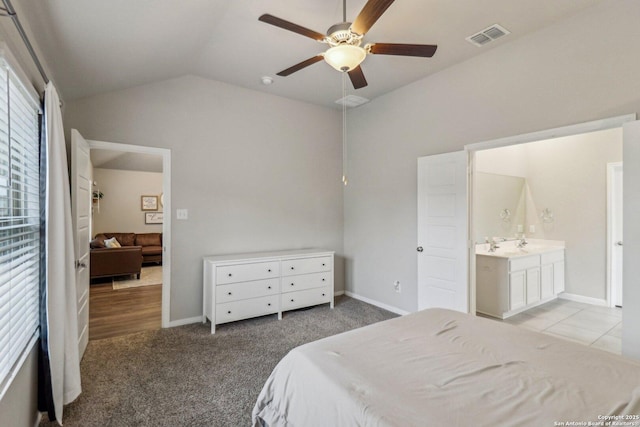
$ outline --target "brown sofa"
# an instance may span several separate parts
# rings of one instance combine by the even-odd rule
[[[126,275],[136,275],[139,280],[142,264],[142,255],[140,246],[124,246],[120,248],[95,248],[91,249],[90,260],[90,279],[112,277]]]
[[[136,274],[140,278],[142,263],[162,263],[162,233],[100,233],[91,242],[91,258],[90,277],[94,278]],[[103,241],[114,237],[120,244],[122,248],[106,248]]]

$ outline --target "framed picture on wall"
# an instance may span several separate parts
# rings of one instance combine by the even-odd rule
[[[158,196],[154,195],[145,195],[141,196],[141,210],[144,211],[157,211],[158,209]]]
[[[146,212],[145,215],[145,224],[162,224],[163,222],[163,212]]]

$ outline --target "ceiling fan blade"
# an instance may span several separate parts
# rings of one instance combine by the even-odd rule
[[[316,63],[324,59],[323,55],[317,55],[282,71],[276,74],[279,76],[283,76],[284,77],[289,75],[300,70]]]
[[[274,16],[269,14],[264,14],[259,17],[259,21],[261,21],[281,28],[287,30],[300,34],[318,41],[324,41],[325,35],[290,22]]]
[[[437,45],[406,44],[377,43],[370,45],[370,53],[376,54],[408,56],[421,57],[432,57],[435,53],[437,49]]]
[[[348,74],[353,85],[354,89],[359,89],[368,85],[362,70],[360,66],[359,66],[348,72]]]
[[[369,0],[351,26],[352,31],[358,34],[363,35],[369,31],[369,30],[395,0]]]

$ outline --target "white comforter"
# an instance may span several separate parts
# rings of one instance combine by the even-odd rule
[[[601,422],[611,421],[632,423],[615,425],[640,426],[640,364],[613,354],[490,320],[441,309],[431,309],[365,327],[298,347],[282,359],[266,382],[253,411],[253,425],[304,427],[381,426],[484,426],[491,427],[514,426],[565,426],[572,422]],[[606,416],[623,416],[615,420]]]

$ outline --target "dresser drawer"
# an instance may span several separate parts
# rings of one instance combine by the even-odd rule
[[[330,255],[325,257],[305,258],[282,260],[282,275],[286,276],[311,273],[327,271],[331,271],[333,267],[332,263],[333,259]]]
[[[322,273],[316,273],[283,277],[282,279],[281,292],[285,293],[309,289],[327,286],[331,284],[332,276],[332,272],[324,272]]]
[[[216,305],[216,324],[228,322],[275,313],[279,312],[279,295],[270,296],[250,299],[219,304]]]
[[[321,288],[317,288],[287,293],[281,295],[281,307],[282,311],[290,310],[298,308],[331,302],[333,298],[330,285]]]
[[[235,283],[217,286],[216,289],[216,303],[222,303],[258,297],[278,294],[280,291],[279,281],[278,277],[273,279],[259,280],[255,281]]]
[[[242,264],[216,267],[216,281],[217,285],[224,284],[257,280],[263,279],[276,278],[279,276],[279,261],[275,261],[271,262],[266,262]]]

